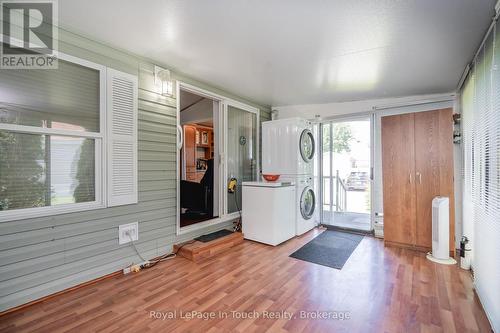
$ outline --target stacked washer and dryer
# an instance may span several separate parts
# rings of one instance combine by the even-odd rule
[[[301,118],[290,118],[263,122],[262,127],[262,173],[280,175],[279,182],[293,182],[296,187],[296,198],[295,202],[296,216],[296,235],[301,235],[315,227],[317,223],[315,216],[317,200],[314,190],[314,159],[316,151],[315,139],[313,133],[313,127],[311,122]]]

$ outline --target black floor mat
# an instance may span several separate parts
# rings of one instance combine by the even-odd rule
[[[197,237],[197,238],[194,239],[201,242],[209,242],[222,237],[232,234],[233,232],[229,230],[224,229],[215,232]]]
[[[338,269],[342,269],[345,263],[356,248],[364,236],[356,234],[330,230],[325,230],[325,231],[303,246],[298,250],[290,255],[290,257]]]
[[[183,227],[194,224],[212,219],[217,217],[219,216],[214,216],[207,214],[195,213],[187,212],[189,213],[180,214],[180,226]]]

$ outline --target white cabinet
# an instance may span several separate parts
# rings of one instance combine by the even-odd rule
[[[275,246],[295,236],[295,230],[296,210],[294,210],[296,191],[294,183],[243,182],[242,227],[244,238],[255,241]]]

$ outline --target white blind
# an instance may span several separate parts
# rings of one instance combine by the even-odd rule
[[[473,113],[475,85],[475,74],[472,70],[465,84],[461,93],[462,119],[462,131],[463,153],[463,180],[464,178],[463,191],[463,234],[467,236],[472,245],[474,242],[473,215],[472,192],[472,173],[473,131]]]
[[[473,257],[473,267],[475,274],[475,285],[485,310],[493,325],[494,331],[500,331],[500,35],[500,22],[496,26],[488,37],[475,62],[471,73],[461,93],[463,120],[464,174],[464,208],[463,212],[464,234],[472,239]]]
[[[99,78],[100,74],[98,70],[59,59],[59,65],[57,70],[36,69],[2,70],[0,77],[0,122],[22,125],[64,129],[78,131],[99,132],[100,98],[99,90],[100,86]]]
[[[108,206],[113,206],[137,203],[137,161],[138,157],[137,152],[137,77],[111,69],[107,69],[107,111],[108,167]]]

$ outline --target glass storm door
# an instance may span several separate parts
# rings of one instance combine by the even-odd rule
[[[229,183],[233,179],[237,180],[236,190],[233,192],[226,191],[226,205],[228,214],[235,213],[241,210],[242,190],[242,183],[246,181],[254,181],[257,179],[258,165],[258,130],[257,126],[258,122],[258,113],[246,110],[240,107],[228,103],[226,110],[226,168],[226,182]]]
[[[343,228],[367,231],[371,230],[371,154],[372,143],[371,136],[371,117],[365,117],[348,120],[340,120],[322,124],[322,154],[321,158],[322,172],[321,176],[322,192],[322,223]]]

